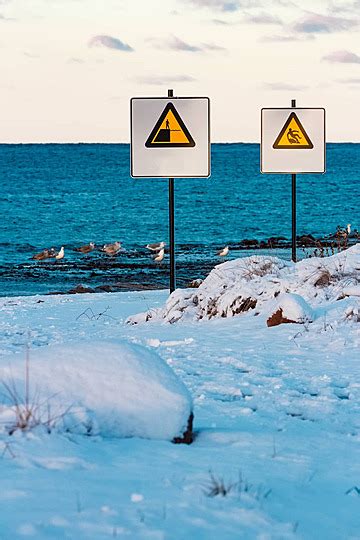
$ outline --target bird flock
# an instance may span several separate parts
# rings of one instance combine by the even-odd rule
[[[101,247],[97,247],[94,242],[76,248],[75,251],[84,254],[88,254],[96,250],[104,253],[110,257],[114,257],[124,250],[120,241],[114,241],[116,242],[105,244]],[[53,248],[46,248],[42,251],[32,256],[33,260],[41,261],[51,259],[60,260],[64,258],[65,254],[64,246],[62,246],[58,252]],[[146,247],[151,253],[153,259],[157,264],[163,261],[165,254],[165,249],[166,243],[162,241],[160,242],[146,245]]]
[[[112,243],[105,244],[101,247],[97,247],[94,242],[75,248],[75,251],[84,254],[88,254],[95,250],[105,253],[108,257],[114,257],[124,250],[121,242],[116,241]],[[33,255],[32,259],[39,261],[50,259],[60,260],[64,258],[65,254],[64,246],[62,246],[58,252],[53,248],[46,248],[39,253]],[[154,262],[161,263],[165,256],[165,249],[166,243],[162,241],[155,243],[150,243],[145,246],[150,252]],[[226,257],[229,252],[229,246],[227,245],[216,253],[220,257]]]

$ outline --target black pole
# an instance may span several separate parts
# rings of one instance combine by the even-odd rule
[[[296,262],[297,258],[296,245],[296,174],[292,174],[292,262]],[[295,108],[296,106],[296,100],[292,99],[291,103],[291,107]]]
[[[170,294],[175,290],[176,286],[176,278],[175,255],[175,220],[174,209],[175,205],[174,196],[174,178],[169,178],[169,232],[170,254]],[[168,97],[173,97],[173,90],[169,88],[168,93]]]

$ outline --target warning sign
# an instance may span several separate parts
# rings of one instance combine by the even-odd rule
[[[163,147],[195,147],[195,142],[190,134],[178,112],[172,103],[168,103],[159,118],[145,144],[146,148]]]
[[[326,136],[325,132],[326,118],[325,108],[311,108],[289,107],[287,108],[262,108],[261,113],[261,172],[267,174],[324,173],[326,168]]]
[[[130,102],[131,148],[131,176],[135,178],[181,178],[210,177],[210,100],[206,97],[169,97],[140,97],[132,98]],[[274,134],[271,144],[275,138]]]
[[[292,112],[288,118],[285,124],[273,145],[273,149],[312,149],[313,145],[304,128],[296,114],[297,113]]]

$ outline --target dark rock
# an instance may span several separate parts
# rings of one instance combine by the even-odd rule
[[[330,275],[328,272],[323,272],[314,284],[314,286],[319,287],[325,287],[329,285],[331,276]]]
[[[290,320],[283,316],[283,312],[281,308],[279,308],[276,312],[267,319],[267,326],[270,327],[276,326],[281,324],[292,323],[296,323],[296,321]]]
[[[193,441],[194,436],[193,435],[193,421],[194,417],[193,413],[191,413],[188,420],[187,430],[184,433],[182,437],[175,437],[172,442],[176,444],[191,444]]]
[[[297,244],[303,247],[313,247],[315,246],[317,241],[316,240],[311,234],[307,235],[297,236]]]
[[[256,249],[259,245],[259,241],[256,239],[245,239],[241,241],[241,246],[244,247],[248,248],[252,248],[256,247]]]

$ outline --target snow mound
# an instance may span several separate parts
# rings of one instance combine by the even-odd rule
[[[313,321],[315,317],[313,310],[305,300],[300,295],[292,293],[281,293],[272,304],[268,312],[268,317],[267,322],[268,326],[275,326],[285,322],[289,322],[302,324]]]
[[[178,289],[170,295],[164,307],[130,317],[126,322],[133,324],[162,320],[166,322],[173,323],[186,318],[191,320],[210,319],[217,317],[230,317],[250,311],[253,315],[268,311],[271,302],[280,295],[284,293],[298,294],[309,303],[317,303],[333,301],[339,299],[344,291],[351,291],[353,295],[358,293],[360,280],[360,243],[350,248],[335,255],[323,258],[316,257],[293,263],[275,257],[261,256],[252,256],[226,262],[215,267],[197,289]],[[305,310],[310,316],[310,305]]]
[[[46,414],[50,418],[57,417],[61,419],[61,427],[72,432],[121,437],[136,437],[172,440],[183,435],[186,431],[189,417],[192,411],[192,402],[188,390],[171,369],[156,353],[141,346],[120,341],[93,341],[51,346],[30,350],[30,400],[40,404],[40,409],[36,412],[42,415],[42,421],[46,425]],[[23,402],[25,382],[25,364],[23,355],[13,355],[2,358],[0,369],[0,380],[15,388]],[[14,418],[12,403],[3,393],[0,399],[0,423],[9,424]]]

